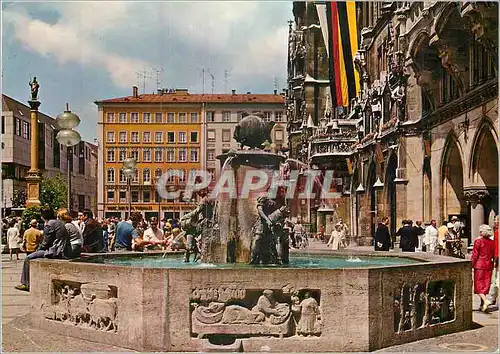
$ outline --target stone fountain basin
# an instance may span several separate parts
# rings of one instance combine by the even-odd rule
[[[369,351],[441,335],[470,329],[472,324],[472,273],[470,261],[422,253],[407,254],[390,252],[332,251],[306,253],[313,257],[320,255],[350,257],[381,256],[410,258],[419,262],[402,265],[357,267],[333,269],[264,267],[255,268],[148,268],[92,263],[93,257],[158,257],[158,252],[90,255],[71,261],[42,259],[31,262],[31,319],[34,326],[48,331],[92,341],[145,351],[197,352],[201,351],[294,352]],[[241,305],[250,311],[265,288],[273,291],[277,300],[292,309],[287,320],[276,324],[270,324],[269,319],[259,323],[200,323],[193,313],[196,306],[216,302],[228,305]],[[297,290],[301,301],[306,291],[316,300],[318,307],[317,334],[306,336],[297,334],[298,322],[293,316],[292,295]],[[179,257],[175,252],[168,257]]]

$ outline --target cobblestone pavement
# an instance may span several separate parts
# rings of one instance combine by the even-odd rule
[[[30,327],[29,320],[29,293],[16,290],[14,286],[19,284],[20,274],[25,256],[22,253],[20,261],[10,261],[8,255],[2,255],[2,352],[133,352],[132,350],[108,345],[104,345],[51,333],[49,337],[45,331]],[[476,351],[487,352],[498,352],[498,306],[487,314],[477,311],[473,311],[473,320],[477,328],[467,331],[419,341],[403,345],[385,348],[376,352],[449,352],[453,351],[468,352]],[[327,250],[325,243],[311,240],[309,250]],[[479,308],[479,299],[474,295],[474,309]],[[371,250],[371,247],[355,247],[361,250]]]

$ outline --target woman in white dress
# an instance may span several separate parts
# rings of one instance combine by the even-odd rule
[[[331,246],[332,250],[338,250],[341,246],[342,237],[343,237],[341,230],[341,225],[337,224],[332,232],[330,239],[327,244],[327,246]]]
[[[10,255],[10,260],[12,260],[12,255],[14,251],[16,255],[16,260],[19,260],[19,256],[18,254],[20,246],[20,234],[19,230],[16,226],[16,222],[15,220],[11,220],[9,224],[9,228],[7,232],[7,239],[9,247]]]

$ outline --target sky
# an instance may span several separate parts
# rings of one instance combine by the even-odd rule
[[[81,124],[77,129],[85,140],[92,142],[97,135],[97,110],[94,100],[132,95],[132,85],[138,85],[140,93],[151,93],[157,90],[157,77],[162,88],[186,88],[193,93],[203,93],[203,69],[205,69],[205,93],[212,93],[212,75],[215,93],[231,92],[235,88],[237,92],[270,93],[276,88],[280,91],[286,87],[288,22],[292,17],[292,2],[284,1],[278,2],[262,1],[218,2],[214,1],[114,2],[2,2],[2,92],[26,104],[30,94],[29,81],[35,75],[40,85],[39,98],[41,102],[40,111],[55,117],[64,110],[68,102],[72,111],[80,116]]]

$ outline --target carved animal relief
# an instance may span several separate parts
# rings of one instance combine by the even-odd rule
[[[197,288],[192,290],[190,298],[191,318],[191,334],[200,338],[206,335],[222,334],[226,335],[257,336],[277,336],[281,338],[294,335],[303,336],[319,336],[321,332],[320,297],[320,291],[304,289],[296,290],[290,287],[277,290],[266,289],[262,290],[227,288]]]
[[[394,331],[397,333],[402,333],[406,331],[414,331],[432,325],[436,325],[455,320],[455,307],[454,302],[455,286],[452,281],[437,281],[417,284],[405,284],[400,288],[395,290],[393,296],[394,320]]]
[[[67,281],[54,280],[52,283],[52,301],[50,305],[44,304],[42,306],[45,318],[52,320],[66,323],[102,331],[107,331],[116,332],[118,327],[117,320],[117,287],[111,285],[96,283],[82,283]]]

